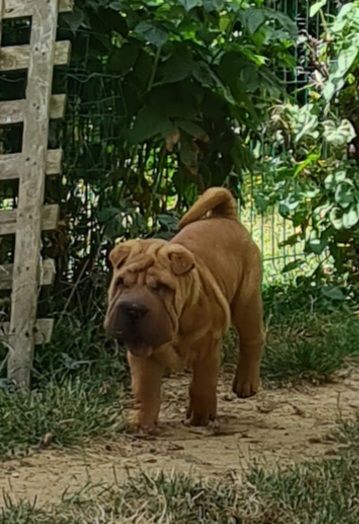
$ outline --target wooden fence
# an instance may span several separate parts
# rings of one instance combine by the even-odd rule
[[[59,211],[59,205],[44,205],[46,175],[56,175],[61,173],[62,150],[48,150],[48,136],[49,120],[63,117],[65,105],[65,95],[52,95],[52,85],[53,69],[55,65],[64,65],[69,61],[70,43],[66,41],[56,42],[58,13],[72,10],[72,0],[0,0],[0,39],[2,20],[31,17],[30,44],[0,47],[0,72],[15,70],[27,70],[27,85],[25,99],[0,102],[0,126],[6,126],[23,122],[22,145],[21,153],[0,155],[0,180],[20,179],[16,209],[0,210],[0,235],[15,235],[14,264],[0,266],[0,290],[11,289],[11,320],[1,327],[8,337],[8,378],[22,389],[29,389],[35,345],[50,341],[53,325],[53,319],[37,319],[37,301],[40,286],[52,284],[55,273],[54,261],[50,259],[43,261],[41,257],[41,232],[56,229]]]

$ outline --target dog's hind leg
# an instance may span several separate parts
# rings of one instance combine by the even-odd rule
[[[253,395],[257,392],[260,382],[260,362],[265,338],[264,334],[263,315],[263,311],[259,279],[255,279],[250,282],[250,293],[240,291],[231,306],[232,316],[232,322],[239,334],[239,358],[236,372],[233,384],[233,392],[239,397],[248,397]]]
[[[206,426],[208,423],[216,418],[217,406],[217,387],[219,368],[219,346],[218,341],[215,341],[206,339],[199,347],[197,352],[196,348],[193,350],[199,354],[193,363],[193,372],[192,379],[189,390],[190,398],[187,416],[191,425],[198,426]]]

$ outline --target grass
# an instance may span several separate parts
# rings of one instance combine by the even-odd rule
[[[90,318],[88,322],[80,322],[74,314],[63,315],[57,324],[51,345],[37,349],[33,377],[33,390],[30,395],[12,392],[11,385],[0,379],[0,460],[9,456],[26,453],[32,449],[52,445],[64,447],[79,444],[95,436],[109,436],[121,431],[123,424],[121,415],[123,393],[128,383],[128,374],[126,368],[125,353],[104,337],[100,318]]]
[[[359,418],[339,427],[337,434],[338,438],[345,436],[345,451],[340,457],[269,471],[254,466],[248,474],[224,476],[218,480],[197,478],[191,475],[177,474],[167,475],[160,473],[150,476],[143,473],[109,489],[79,493],[57,505],[44,509],[37,508],[25,502],[13,503],[8,499],[0,517],[0,524],[88,524],[96,522],[143,523],[193,524],[197,523],[250,524],[356,524],[359,520],[359,459],[357,451]]]
[[[347,309],[330,312],[317,312],[310,315],[302,311],[294,311],[285,318],[270,318],[267,327],[267,342],[262,361],[262,375],[265,381],[273,386],[288,385],[305,380],[314,383],[330,381],[334,374],[350,362],[359,362],[359,316]],[[237,357],[237,343],[235,335],[231,332],[226,340],[224,354],[224,362],[229,367],[234,367]]]
[[[88,380],[78,379],[67,379],[61,384],[50,382],[40,390],[36,390],[29,394],[14,394],[4,390],[0,390],[0,457],[15,454],[24,453],[32,448],[46,447],[52,444],[59,446],[66,446],[75,444],[95,435],[108,436],[122,430],[121,407],[121,400],[116,389],[108,383],[92,383]]]
[[[353,421],[342,420],[338,426],[338,428],[335,434],[336,439],[342,444],[344,450],[348,450],[356,453],[359,458],[359,411]]]
[[[288,385],[305,380],[314,383],[330,381],[335,373],[351,361],[359,363],[359,314],[356,301],[349,294],[345,295],[338,287],[309,282],[303,279],[297,283],[287,284],[280,282],[264,289],[264,299],[267,335],[266,347],[262,361],[262,376],[267,383],[273,386]],[[224,363],[232,367],[237,362],[236,339],[232,331],[226,339],[224,346]],[[339,296],[341,300],[333,300],[330,296]]]
[[[359,335],[359,317],[352,312],[344,310],[331,313],[317,313],[310,316],[298,313],[285,323],[275,324],[268,329],[268,342],[262,365],[263,375],[268,381],[276,384],[291,383],[306,380],[316,383],[330,380],[333,375],[349,361],[359,360],[359,348],[357,342]]]

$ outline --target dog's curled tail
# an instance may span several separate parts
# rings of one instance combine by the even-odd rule
[[[182,228],[191,223],[199,220],[207,215],[211,217],[225,218],[230,219],[237,220],[237,209],[236,202],[230,191],[224,188],[218,187],[213,187],[206,190],[180,220],[179,227]]]

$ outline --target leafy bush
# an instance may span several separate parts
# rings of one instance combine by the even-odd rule
[[[154,2],[95,0],[90,1],[78,0],[73,13],[62,16],[61,37],[70,37],[73,42],[71,66],[66,76],[68,99],[67,119],[63,131],[65,184],[48,187],[55,200],[60,192],[68,230],[57,234],[48,247],[48,252],[59,259],[58,282],[65,276],[73,281],[80,275],[90,273],[99,255],[105,260],[106,242],[120,236],[167,234],[176,228],[176,213],[193,200],[197,190],[213,184],[228,184],[238,193],[243,170],[252,166],[250,138],[259,132],[268,107],[285,91],[279,68],[293,68],[294,62],[292,50],[296,34],[295,24],[281,12],[264,7],[261,0],[249,4],[225,0],[217,1],[158,0]]]
[[[282,216],[292,221],[296,232],[282,244],[293,245],[300,241],[305,243],[303,257],[291,263],[287,269],[304,267],[307,255],[315,255],[332,259],[338,275],[348,276],[350,280],[358,282],[359,223],[358,142],[359,119],[356,113],[358,89],[359,47],[358,33],[359,25],[359,2],[351,2],[342,6],[336,17],[328,17],[325,23],[324,32],[320,41],[309,37],[303,41],[307,58],[313,64],[314,70],[309,83],[306,87],[306,104],[287,103],[274,107],[271,116],[271,128],[275,138],[273,155],[264,165],[266,184],[263,191],[257,191],[256,200],[258,207],[263,211],[276,203]],[[312,10],[313,15],[325,2],[318,2]],[[322,263],[318,267],[318,274],[323,268]]]

